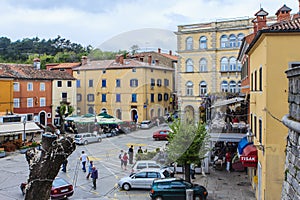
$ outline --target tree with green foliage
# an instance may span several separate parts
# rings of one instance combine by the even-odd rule
[[[185,180],[190,181],[190,164],[192,163],[200,165],[202,160],[204,159],[206,154],[209,150],[208,146],[209,136],[205,128],[205,124],[200,124],[194,125],[194,123],[189,123],[179,121],[181,120],[176,120],[171,124],[169,125],[172,131],[169,136],[169,144],[167,149],[168,157],[170,161],[176,162],[184,167]]]
[[[61,134],[65,134],[64,124],[65,120],[65,118],[71,115],[74,111],[74,107],[70,105],[70,103],[62,101],[61,103],[60,101],[60,106],[57,107],[56,111],[60,120],[59,129]]]

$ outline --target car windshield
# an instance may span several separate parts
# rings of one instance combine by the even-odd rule
[[[81,138],[83,136],[81,135],[75,135],[75,138]]]
[[[68,185],[68,183],[63,179],[61,178],[57,178],[53,181],[52,186],[55,187],[59,187],[64,185]]]

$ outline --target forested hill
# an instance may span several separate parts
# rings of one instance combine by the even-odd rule
[[[42,39],[42,40],[37,37],[31,39],[27,38],[13,42],[7,37],[0,37],[0,63],[32,63],[34,58],[36,57],[40,58],[42,68],[44,68],[46,63],[74,62],[80,62],[82,55],[88,55],[92,49],[92,46],[84,47],[80,44],[72,43],[71,41],[61,37],[62,36],[57,36],[57,38],[48,40]]]

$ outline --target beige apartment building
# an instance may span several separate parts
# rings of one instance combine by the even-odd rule
[[[186,120],[192,120],[199,121],[201,112],[204,110],[201,105],[204,101],[206,96],[219,95],[227,93],[239,93],[241,82],[241,65],[237,58],[242,39],[252,32],[253,26],[251,19],[247,18],[237,19],[216,21],[212,22],[186,25],[179,25],[176,33],[177,37],[177,46],[179,57],[176,74],[178,93],[178,106],[182,116]]]
[[[162,116],[172,110],[170,102],[172,93],[174,70],[172,67],[163,66],[156,62],[142,62],[135,59],[125,59],[121,56],[113,60],[88,61],[87,58],[84,59],[81,66],[73,69],[73,75],[77,80],[77,114],[81,115],[89,113],[94,114],[98,114],[103,111],[122,120],[129,121],[133,121],[137,114],[139,123],[144,120],[150,120],[154,118]]]

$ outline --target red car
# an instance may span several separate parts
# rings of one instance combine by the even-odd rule
[[[153,133],[153,139],[158,140],[168,140],[168,136],[170,132],[170,130],[159,130]]]
[[[65,199],[68,197],[72,196],[74,192],[73,187],[73,185],[69,183],[65,180],[63,178],[57,177],[56,177],[52,184],[51,193],[50,195],[51,199]],[[22,183],[20,187],[20,188],[22,192],[24,196],[25,194],[26,183]]]

